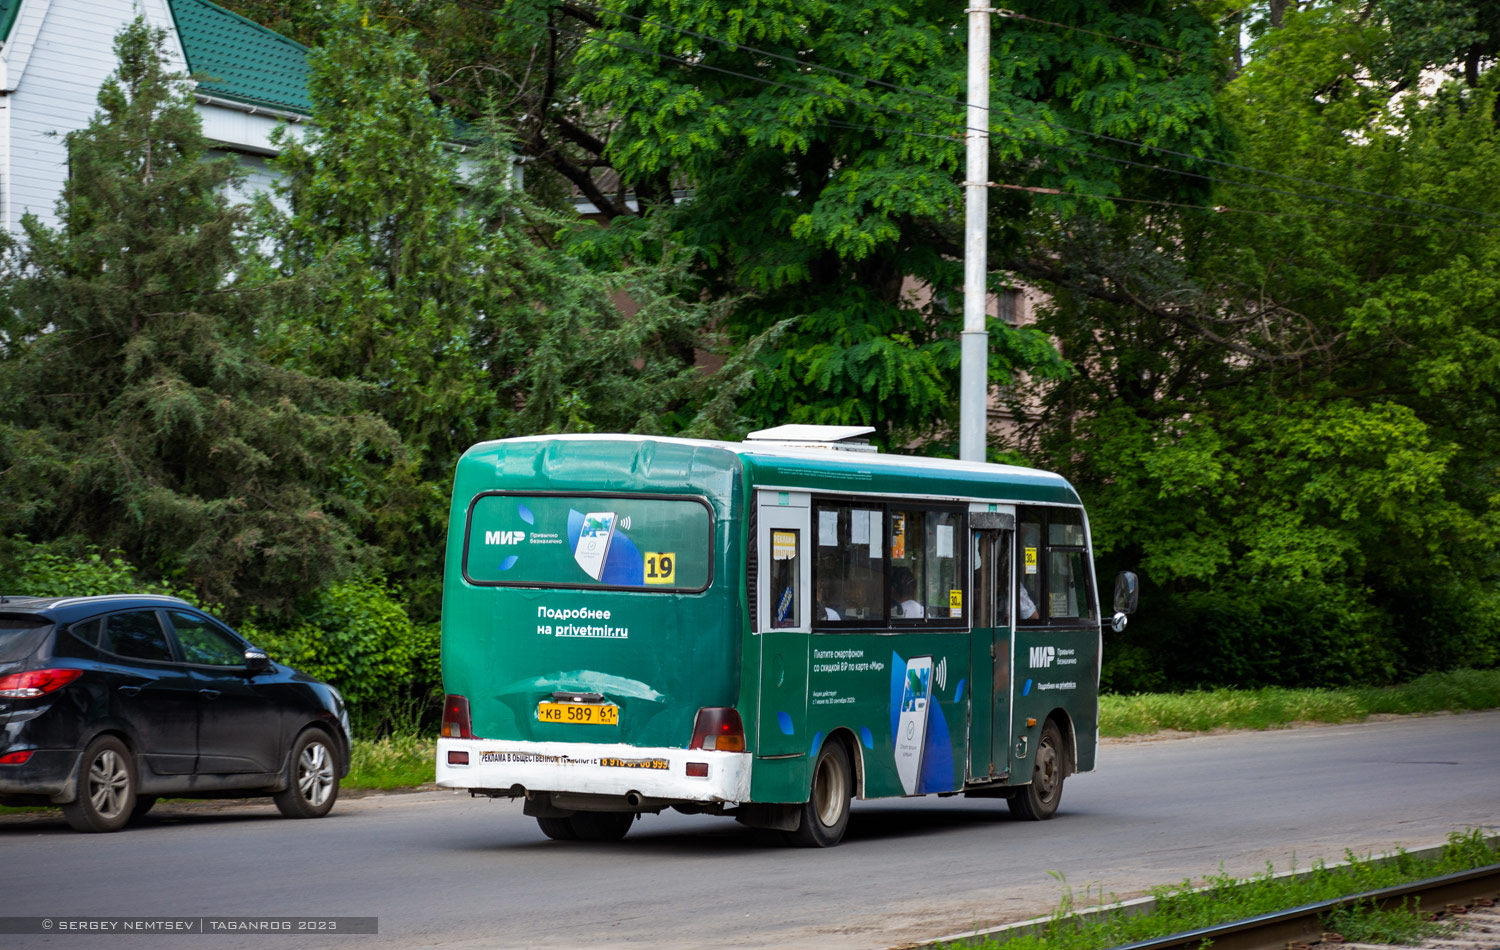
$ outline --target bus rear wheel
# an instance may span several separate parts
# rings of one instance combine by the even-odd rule
[[[625,837],[636,817],[635,812],[577,812],[569,819],[576,837],[584,841],[607,842],[618,841]]]
[[[789,834],[790,842],[803,847],[833,847],[840,842],[846,831],[849,819],[853,785],[852,774],[848,753],[840,741],[833,739],[824,744],[815,763],[809,800],[801,806],[800,822],[797,830]]]
[[[538,816],[536,819],[541,830],[550,840],[576,840],[578,836],[575,832],[570,818],[564,817],[544,817]]]
[[[549,839],[566,841],[577,840],[601,842],[620,841],[628,832],[636,816],[634,812],[578,812],[568,817],[537,817],[538,826]]]
[[[1049,819],[1058,811],[1065,774],[1065,752],[1060,731],[1054,721],[1049,720],[1044,726],[1036,750],[1032,783],[1017,788],[1007,802],[1011,815],[1017,819],[1036,821]]]

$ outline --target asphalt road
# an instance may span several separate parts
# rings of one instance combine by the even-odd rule
[[[548,841],[516,804],[434,792],[343,800],[328,818],[317,821],[280,820],[269,802],[224,806],[163,806],[143,827],[112,835],[78,835],[54,817],[0,817],[0,916],[378,916],[379,936],[0,934],[2,947],[148,947],[276,950],[283,947],[708,947],[881,948],[1046,914],[1065,891],[1125,898],[1153,886],[1224,871],[1240,876],[1341,858],[1346,848],[1363,853],[1436,845],[1455,829],[1500,830],[1500,711],[1280,731],[1104,744],[1096,772],[1069,779],[1058,818],[1041,824],[1010,821],[1002,802],[956,798],[857,803],[844,844],[826,852],[772,847],[729,819],[665,814],[640,820],[622,843],[603,845]]]

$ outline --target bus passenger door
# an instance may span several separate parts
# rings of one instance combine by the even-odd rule
[[[757,496],[755,623],[760,649],[760,691],[754,752],[759,756],[809,754],[812,736],[807,733],[808,687],[812,611],[810,505],[809,493],[762,491]]]
[[[971,694],[969,780],[980,782],[1006,774],[1012,710],[1011,679],[1012,627],[1011,559],[1015,519],[1014,507],[989,504],[973,504],[970,511],[973,618],[971,630],[971,667],[973,679]]]

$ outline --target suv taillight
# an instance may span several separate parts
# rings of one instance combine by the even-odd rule
[[[0,677],[0,697],[9,698],[34,698],[55,691],[79,678],[83,674],[81,669],[44,669],[23,672]]]
[[[729,707],[706,707],[699,710],[696,719],[692,739],[688,748],[719,751],[744,752],[746,747],[744,731],[741,719],[736,709]]]
[[[469,702],[465,696],[454,694],[447,694],[444,700],[444,708],[441,727],[441,736],[445,738],[473,739]]]

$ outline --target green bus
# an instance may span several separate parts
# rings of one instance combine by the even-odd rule
[[[851,799],[954,793],[1006,799],[1015,816],[1036,820],[1053,816],[1066,775],[1095,768],[1102,629],[1086,512],[1065,478],[1029,468],[882,454],[861,439],[873,429],[782,425],[735,443],[621,435],[538,436],[480,443],[457,464],[448,540],[442,612],[443,723],[436,756],[437,783],[483,796],[518,799],[551,839],[617,840],[640,814],[665,810],[728,815],[806,846],[835,846],[846,831]],[[1115,584],[1116,627],[1134,607],[1135,577],[1125,572]]]

